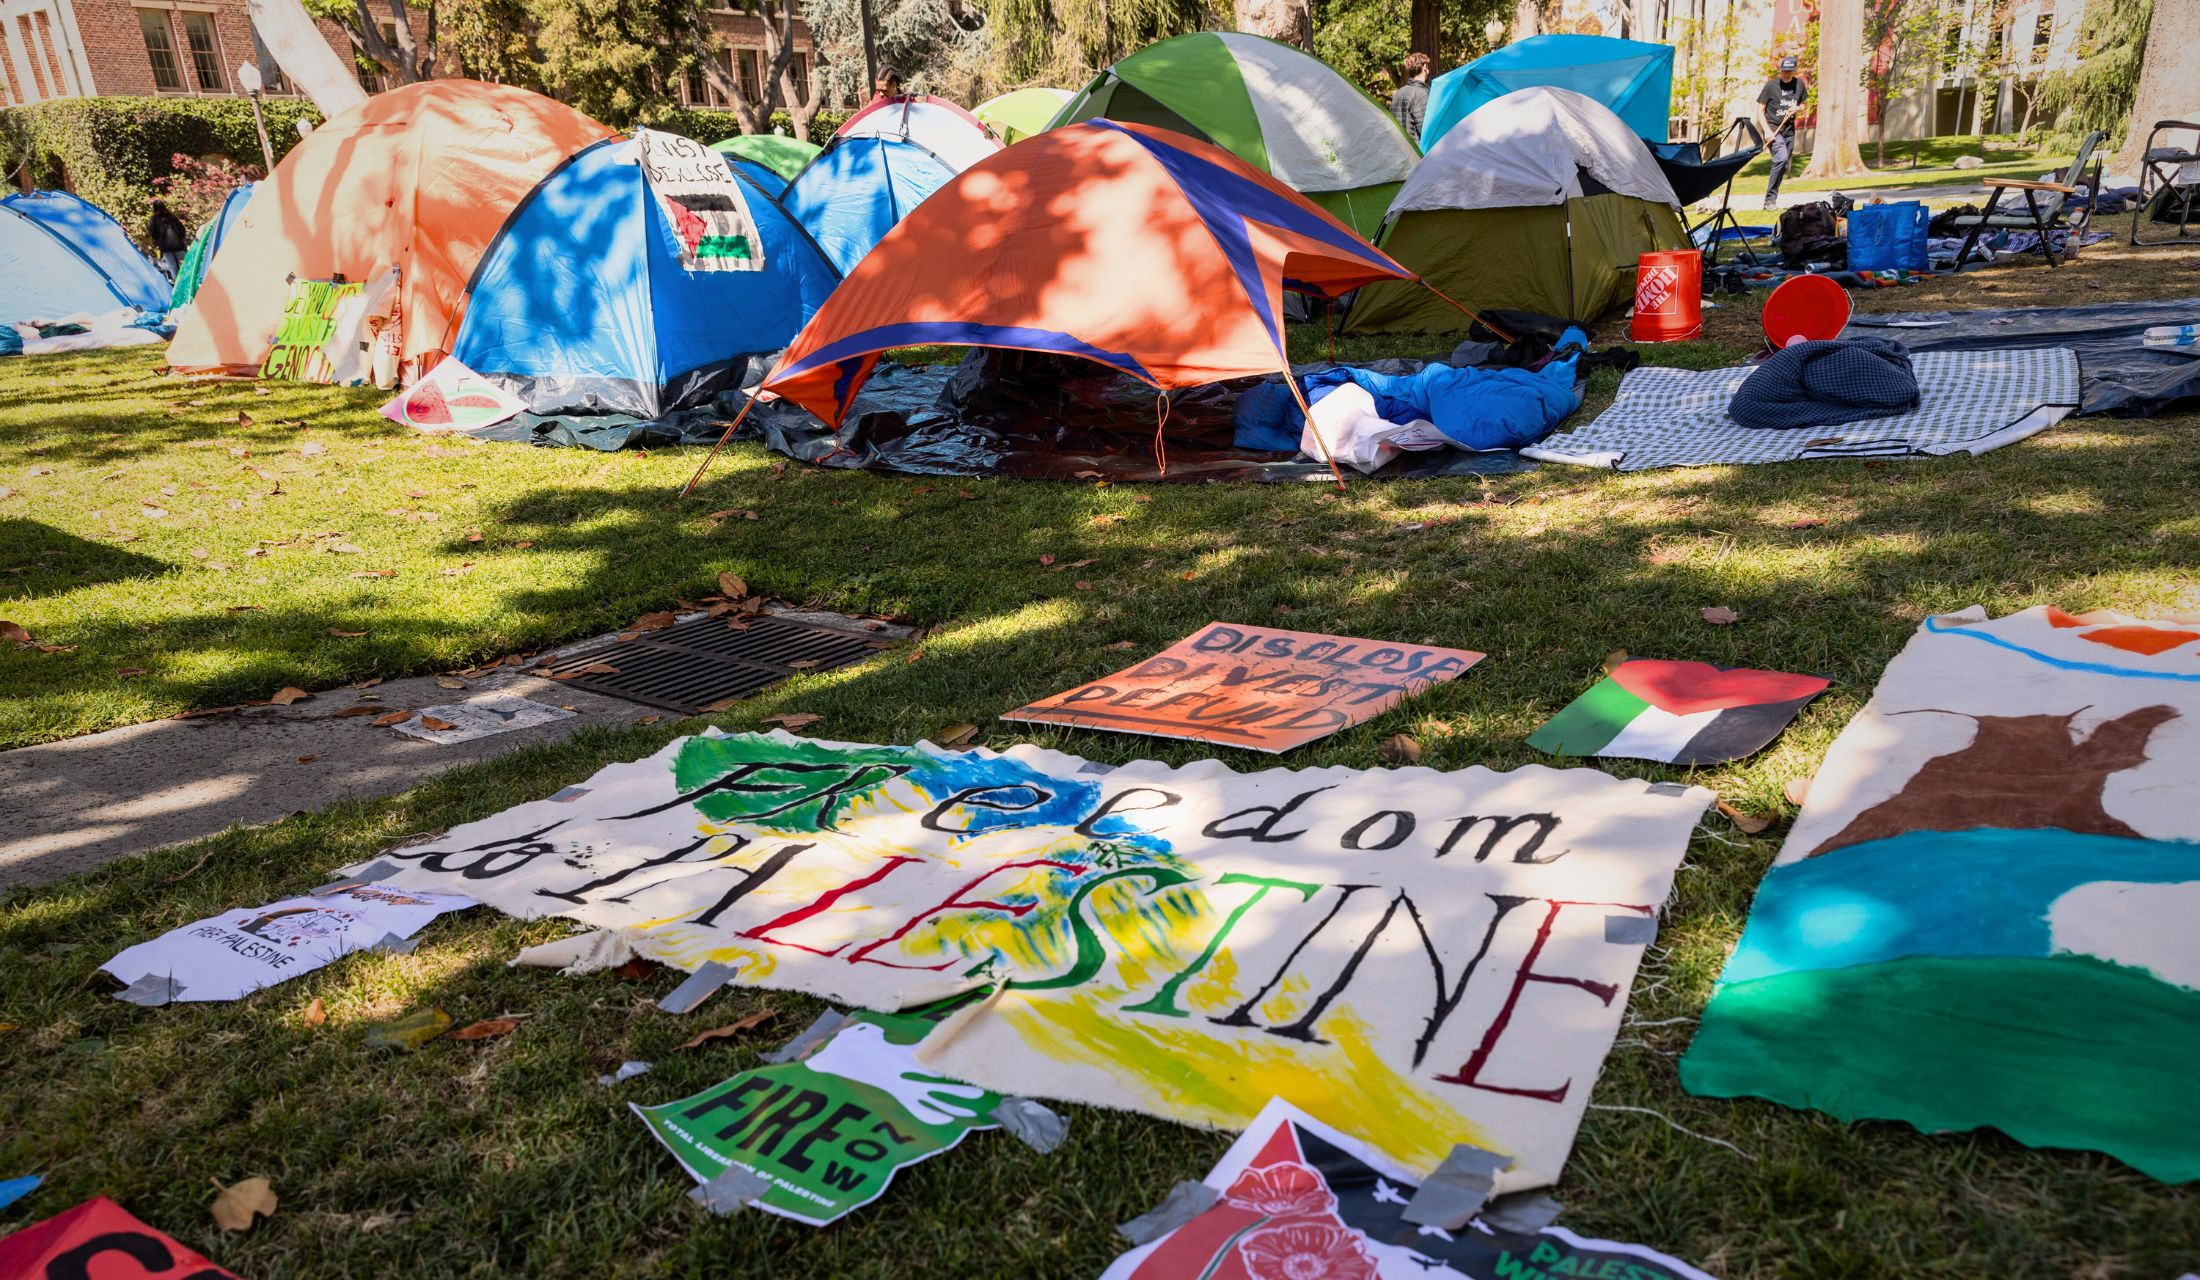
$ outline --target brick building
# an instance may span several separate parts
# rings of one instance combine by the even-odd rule
[[[260,65],[269,96],[292,96],[295,92],[261,48],[251,26],[246,0],[0,0],[0,107],[62,98],[113,95],[166,96],[229,96],[237,94],[236,67],[249,61]],[[760,19],[720,7],[708,15],[727,48],[729,68],[747,93],[755,93],[762,75],[764,36]],[[693,106],[726,106],[699,72],[682,85],[682,100]],[[796,22],[797,80],[807,88],[812,45],[806,24]],[[333,50],[350,59],[351,43],[338,24],[324,20],[318,24]],[[395,84],[394,77],[365,70],[360,83],[372,93]],[[416,40],[425,40],[425,12],[410,10]]]

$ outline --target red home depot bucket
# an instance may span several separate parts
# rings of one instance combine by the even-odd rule
[[[1630,326],[1630,339],[1639,343],[1677,341],[1695,338],[1702,332],[1701,305],[1702,254],[1694,250],[1648,252],[1640,255],[1633,317]]]

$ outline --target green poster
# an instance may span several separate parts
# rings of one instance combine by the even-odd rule
[[[935,1006],[917,1014],[860,1013],[799,1061],[751,1070],[685,1099],[634,1110],[698,1182],[707,1183],[732,1168],[746,1169],[770,1180],[772,1188],[752,1203],[762,1210],[821,1226],[878,1197],[899,1169],[950,1149],[971,1131],[992,1128],[999,1095],[931,1073],[915,1060],[914,1048],[948,1010]]]

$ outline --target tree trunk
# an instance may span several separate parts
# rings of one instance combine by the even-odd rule
[[[1434,62],[1438,61],[1441,51],[1441,0],[1411,0],[1409,50],[1426,54]]]
[[[2109,163],[2106,172],[2136,181],[2148,134],[2158,120],[2200,121],[2200,0],[2156,0],[2142,60],[2131,125],[2124,146]]]
[[[1864,31],[1864,0],[1825,0],[1820,12],[1818,75],[1813,87],[1817,117],[1810,165],[1804,176],[1812,178],[1842,178],[1866,173],[1858,145],[1863,104],[1861,92]]]
[[[1312,39],[1311,15],[1308,0],[1233,0],[1234,24],[1237,30],[1267,37],[1310,50]]]
[[[415,61],[413,44],[408,17],[405,12],[403,0],[390,0],[396,21],[394,42],[384,36],[367,0],[354,0],[356,23],[347,27],[347,33],[358,50],[388,70],[400,84],[416,83],[423,78]]]
[[[1516,0],[1507,43],[1516,42],[1542,33],[1542,10],[1539,0]]]

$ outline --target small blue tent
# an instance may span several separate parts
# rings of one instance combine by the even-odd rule
[[[451,356],[514,392],[536,412],[611,411],[652,419],[707,396],[733,379],[744,358],[785,348],[838,282],[838,275],[798,223],[738,165],[728,166],[740,182],[763,251],[764,267],[754,271],[691,271],[683,267],[672,225],[644,181],[629,141],[612,138],[579,151],[543,180],[510,216],[478,266]]]
[[[1438,77],[1433,83],[1420,143],[1424,154],[1433,148],[1446,131],[1477,109],[1510,92],[1545,85],[1575,91],[1611,109],[1635,134],[1655,143],[1668,140],[1674,52],[1673,46],[1597,36],[1562,34],[1531,37],[1506,46]]]
[[[954,168],[922,144],[900,138],[879,136],[838,136],[789,184],[782,202],[824,250],[838,271],[845,275],[910,211],[957,175]]]
[[[39,191],[0,198],[0,324],[58,318],[79,313],[101,314],[126,305],[152,314],[168,310],[172,287],[155,265],[139,252],[114,218],[76,196],[61,192]]]

